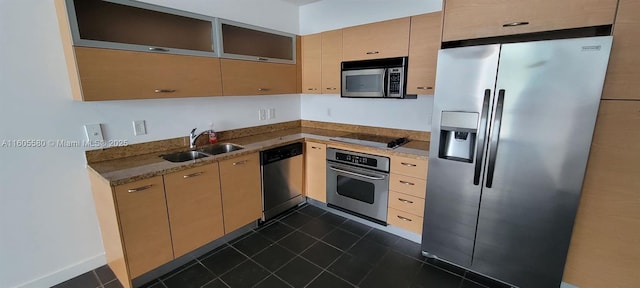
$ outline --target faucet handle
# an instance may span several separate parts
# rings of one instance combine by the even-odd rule
[[[197,129],[198,128],[193,128],[190,133],[190,134],[194,134]]]

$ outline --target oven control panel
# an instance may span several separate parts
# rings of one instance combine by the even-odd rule
[[[336,152],[335,156],[335,160],[337,160],[351,163],[363,165],[373,167],[377,167],[377,159],[372,158],[363,156],[348,154],[346,153]]]
[[[333,148],[328,148],[326,157],[327,161],[346,164],[359,167],[372,169],[383,172],[389,172],[390,166],[390,159],[387,157],[376,155],[368,154],[352,151]]]

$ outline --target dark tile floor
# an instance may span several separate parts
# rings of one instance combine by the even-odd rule
[[[420,245],[397,236],[342,217],[310,205],[305,205],[229,242],[193,261],[145,285],[152,288],[227,287],[332,287],[410,287],[467,288],[500,287],[497,283],[493,283],[479,276],[444,263],[425,259],[420,253]],[[102,288],[121,287],[107,266],[97,269],[55,286],[55,288],[63,287]]]

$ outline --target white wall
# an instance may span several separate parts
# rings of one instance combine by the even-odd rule
[[[391,128],[424,131],[431,131],[431,120],[433,100],[433,96],[429,95],[420,95],[415,99],[366,99],[342,98],[337,94],[324,95],[312,94],[302,94],[301,109],[302,118],[306,120],[310,120]]]
[[[431,112],[433,101],[433,95],[419,95],[417,100],[373,99],[357,99],[341,98],[337,95],[308,95],[302,95],[301,104],[302,118],[308,120],[345,123],[352,124],[424,131],[431,131]],[[310,34],[357,25],[437,11],[442,10],[442,0],[401,0],[397,1],[381,0],[323,0],[300,7],[300,31],[302,35]],[[332,113],[326,113],[329,108]]]
[[[300,7],[300,34],[305,35],[352,26],[369,23],[438,11],[442,10],[442,0],[323,0]]]
[[[300,119],[300,95],[248,97],[217,97],[181,99],[83,103],[72,101],[54,6],[52,0],[0,0],[0,88],[0,185],[0,287],[48,287],[106,263],[92,197],[85,168],[84,148],[14,148],[2,147],[2,140],[40,139],[49,140],[84,140],[83,125],[89,123],[103,123],[105,136],[109,139],[123,139],[132,143],[184,136],[194,127],[204,130],[213,119],[217,129],[222,130]],[[262,0],[240,1],[226,0],[158,1],[149,2],[260,25],[274,29],[297,32],[298,26],[297,8],[288,3],[272,1],[267,5]],[[131,120],[146,119],[148,136],[133,136]],[[275,121],[258,121],[258,108],[273,108],[277,110]]]

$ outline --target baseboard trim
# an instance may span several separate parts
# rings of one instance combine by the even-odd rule
[[[95,269],[106,264],[106,258],[104,253],[91,257],[51,273],[14,287],[17,288],[33,288],[50,287]]]

